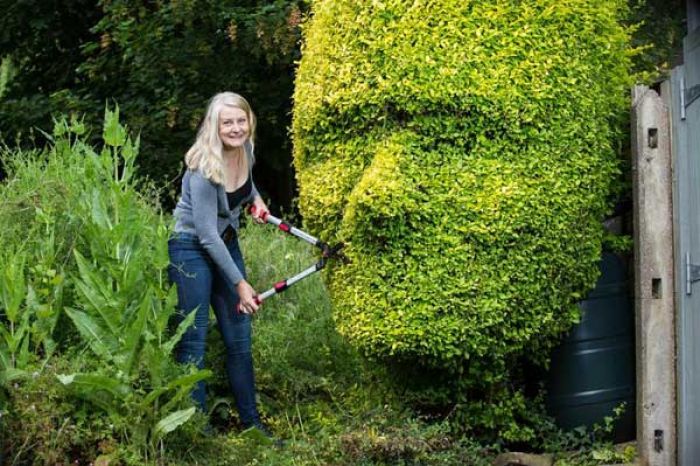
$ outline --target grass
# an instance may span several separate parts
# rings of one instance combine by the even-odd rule
[[[254,353],[261,412],[276,435],[286,440],[285,449],[271,449],[239,435],[240,427],[236,422],[232,401],[221,402],[213,414],[213,421],[217,428],[217,443],[226,446],[221,464],[288,464],[292,465],[359,464],[489,464],[487,450],[470,440],[452,438],[449,424],[422,419],[401,401],[400,397],[386,381],[386,375],[381,367],[363,359],[335,330],[330,303],[320,274],[315,274],[266,301],[254,321]],[[279,280],[290,277],[318,260],[317,249],[272,227],[250,224],[242,230],[241,241],[251,284],[260,292]],[[226,400],[226,383],[223,373],[222,349],[219,336],[213,330],[210,345],[209,367],[217,374],[210,384],[210,397]],[[192,451],[188,460],[194,464],[211,464],[204,447],[199,453]]]

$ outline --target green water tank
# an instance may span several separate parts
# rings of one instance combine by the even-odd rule
[[[548,374],[546,403],[549,414],[553,416],[560,427],[566,429],[603,423],[604,417],[613,415],[614,408],[624,403],[625,411],[615,424],[613,439],[618,442],[633,440],[636,434],[635,413],[635,346],[634,307],[628,291],[627,272],[624,261],[614,253],[604,252],[600,265],[601,274],[595,288],[580,305],[582,313],[581,320],[553,351],[550,370]]]

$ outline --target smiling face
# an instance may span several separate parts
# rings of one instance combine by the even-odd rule
[[[236,107],[226,106],[219,112],[219,129],[218,127],[219,136],[225,149],[230,149],[242,147],[250,135],[250,122],[247,113],[240,108]]]

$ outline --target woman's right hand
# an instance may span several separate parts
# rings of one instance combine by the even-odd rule
[[[252,314],[258,311],[259,305],[256,301],[255,297],[257,294],[250,284],[246,280],[241,280],[237,285],[237,290],[240,301],[239,304],[239,312],[246,314]]]

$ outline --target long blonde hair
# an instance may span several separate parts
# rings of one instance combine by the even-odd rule
[[[225,107],[235,107],[244,111],[248,118],[250,130],[248,140],[252,154],[254,146],[254,139],[256,124],[256,118],[248,102],[241,95],[231,92],[223,92],[215,95],[209,102],[205,116],[199,128],[195,142],[186,153],[185,162],[188,169],[200,171],[204,177],[218,184],[225,184],[225,175],[223,155],[223,144],[219,135],[219,113]]]

